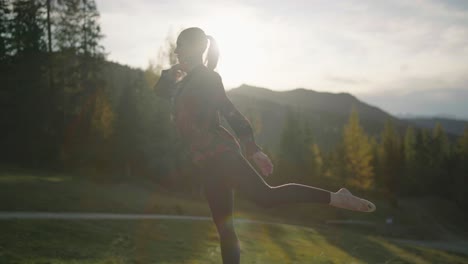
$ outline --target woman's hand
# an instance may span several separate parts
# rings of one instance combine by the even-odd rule
[[[261,151],[257,151],[256,153],[252,155],[252,158],[257,165],[260,169],[263,175],[267,176],[273,172],[273,165],[271,161],[267,155],[263,152]]]
[[[168,78],[175,82],[176,82],[180,81],[181,77],[182,79],[186,73],[185,74],[185,69],[184,65],[179,63],[172,66],[170,69],[166,70],[167,73],[165,74],[168,74]]]

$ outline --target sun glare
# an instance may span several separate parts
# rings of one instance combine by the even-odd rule
[[[222,76],[225,87],[229,88],[234,87],[246,82],[257,79],[254,77],[263,66],[268,62],[266,54],[264,36],[261,32],[261,24],[249,15],[241,15],[241,18],[237,13],[234,15],[224,15],[230,12],[225,12],[222,16],[212,17],[204,26],[206,34],[212,35],[217,40],[220,51],[220,59],[218,65],[217,70]]]

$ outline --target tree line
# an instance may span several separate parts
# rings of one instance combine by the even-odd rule
[[[82,175],[88,175],[104,180],[127,180],[139,176],[154,179],[169,178],[169,175],[179,175],[187,159],[169,121],[169,103],[156,97],[152,88],[158,79],[162,63],[153,63],[145,70],[136,69],[106,61],[106,51],[100,43],[103,37],[99,22],[99,12],[94,0],[0,0],[0,67],[1,103],[3,107],[0,116],[4,129],[0,130],[1,144],[1,163],[6,166],[18,166],[36,169],[80,171]],[[169,50],[162,49],[160,59],[174,58]],[[173,44],[166,49],[174,49]]]
[[[5,128],[2,132],[3,153],[1,160],[19,163],[30,166],[48,166],[58,161],[63,150],[63,143],[67,123],[76,116],[76,113],[85,112],[86,102],[91,94],[96,96],[103,89],[99,71],[104,58],[104,48],[98,43],[102,37],[98,20],[99,14],[94,1],[85,0],[79,1],[65,0],[61,1],[43,0],[0,0],[0,57],[2,96],[5,109],[2,119]]]
[[[397,199],[402,196],[440,196],[455,201],[466,208],[467,204],[466,179],[468,175],[468,126],[461,137],[450,141],[442,126],[438,124],[431,130],[408,126],[404,134],[399,133],[391,120],[387,120],[384,128],[379,137],[372,137],[368,135],[360,124],[358,112],[352,109],[348,122],[343,128],[341,139],[331,151],[322,152],[314,139],[307,122],[299,113],[290,110],[282,133],[279,153],[271,153],[274,158],[277,169],[270,180],[271,184],[280,184],[290,182],[296,182],[333,189],[346,186],[358,191],[372,192],[385,198],[394,206],[398,206]]]

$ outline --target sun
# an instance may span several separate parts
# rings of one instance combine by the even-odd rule
[[[250,83],[256,80],[256,76],[262,71],[269,62],[265,43],[266,43],[264,36],[261,30],[261,24],[255,19],[247,14],[242,14],[225,11],[222,15],[211,17],[203,27],[205,33],[214,37],[218,44],[220,52],[220,57],[216,71],[222,76],[224,85],[227,88],[236,87],[243,83]]]

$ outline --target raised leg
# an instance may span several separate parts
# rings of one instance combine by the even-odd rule
[[[271,207],[283,204],[305,202],[312,202],[316,203],[329,204],[331,194],[329,191],[301,184],[291,183],[278,186],[272,186],[268,185],[251,164],[239,153],[231,151],[227,151],[213,158],[206,166],[217,172],[218,177],[222,178],[222,181],[229,186],[244,194],[252,201],[263,207]]]

